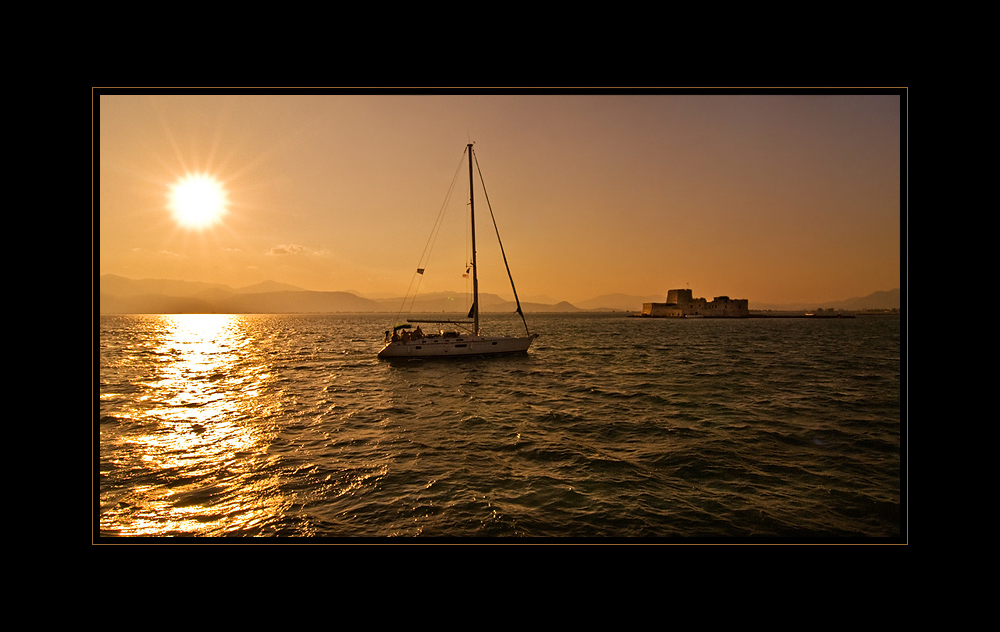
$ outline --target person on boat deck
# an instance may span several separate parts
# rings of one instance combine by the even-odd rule
[[[397,330],[394,330],[392,334],[391,341],[394,342],[399,342],[400,338]]]
[[[414,339],[423,337],[423,333],[419,325],[418,326],[413,335]]]

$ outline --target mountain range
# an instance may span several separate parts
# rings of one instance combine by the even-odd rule
[[[239,288],[218,284],[161,279],[136,280],[106,273],[97,280],[100,313],[247,313],[397,312],[403,303],[403,297],[367,298],[355,292],[339,291],[311,291],[290,285],[269,281]],[[566,313],[592,311],[641,311],[643,302],[663,302],[666,295],[637,296],[621,294],[610,294],[573,304],[544,297],[537,301],[521,301],[523,311],[536,313],[553,312]],[[894,290],[822,305],[751,305],[751,310],[838,309],[852,310],[900,308],[900,290]],[[419,296],[408,311],[433,313],[466,311],[468,305],[465,293],[437,292]],[[480,309],[484,312],[515,312],[515,303],[494,294],[480,293]]]

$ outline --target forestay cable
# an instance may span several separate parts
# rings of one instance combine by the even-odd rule
[[[497,236],[501,252],[508,275],[511,285],[517,307],[516,310],[522,319],[526,332],[530,335],[524,314],[520,305],[513,278],[508,263],[495,219],[486,189],[485,182],[478,163],[478,157],[475,161],[477,171],[480,175],[480,179],[486,201]],[[473,155],[475,158],[475,151]]]

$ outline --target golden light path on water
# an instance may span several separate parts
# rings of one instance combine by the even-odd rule
[[[122,535],[196,535],[250,530],[279,511],[284,502],[277,493],[248,493],[247,485],[276,488],[277,481],[260,476],[269,443],[268,431],[253,421],[273,416],[278,399],[266,397],[265,388],[274,373],[237,316],[208,314],[160,316],[160,331],[152,350],[159,358],[159,370],[143,388],[145,393],[128,414],[142,432],[127,436],[133,467],[152,471],[149,484],[134,488],[125,504],[129,511],[116,511],[101,518]]]

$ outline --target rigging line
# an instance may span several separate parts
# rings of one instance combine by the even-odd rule
[[[526,331],[530,336],[530,333],[519,301],[511,271],[507,260],[498,229],[486,189],[485,182],[480,169],[477,157],[475,161],[477,171],[479,174],[484,195],[489,209],[500,247],[501,252],[511,285],[517,307],[517,313],[520,315]],[[472,153],[475,158],[475,152]]]
[[[415,272],[411,278],[411,281],[406,294],[403,299],[402,305],[397,313],[395,320],[393,324],[398,323],[399,319],[406,309],[406,303],[407,299],[410,299],[411,309],[417,293],[422,275]],[[417,289],[415,289],[412,298],[410,296],[410,290],[413,286],[414,280],[417,280]]]
[[[464,150],[461,158],[438,214],[432,227],[431,233],[419,260],[417,271],[413,276],[396,317],[397,322],[402,313],[407,312],[406,301],[410,300],[410,309],[412,309],[423,275],[420,271],[426,268],[438,234],[443,223],[443,218],[458,180],[465,157],[465,150]],[[410,294],[415,278],[417,282],[417,286],[412,296]]]
[[[429,258],[442,224],[444,215],[446,211],[455,188],[462,165],[464,161],[460,160],[457,168],[440,209],[427,244],[421,256],[420,263],[424,269]],[[464,159],[464,150],[462,158]]]

